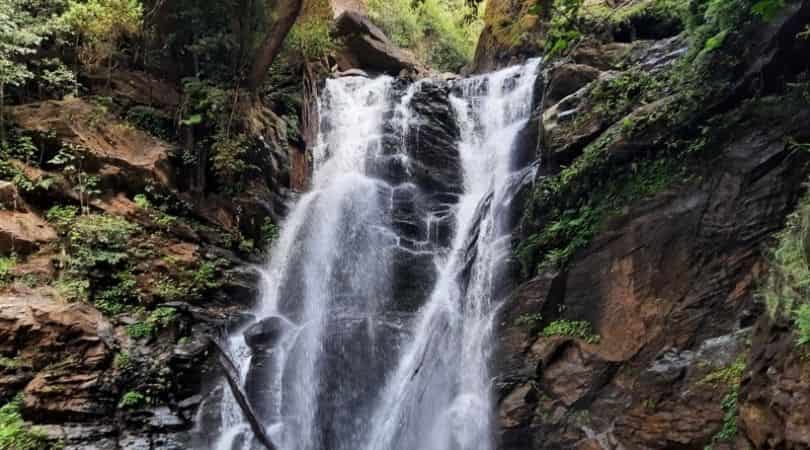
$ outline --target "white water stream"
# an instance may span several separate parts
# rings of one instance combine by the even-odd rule
[[[258,362],[239,332],[228,343],[244,380],[262,386],[251,397],[279,450],[491,450],[493,446],[491,379],[488,366],[493,348],[492,325],[499,298],[496,293],[510,249],[508,213],[512,196],[529,169],[515,168],[514,141],[529,119],[538,61],[494,73],[449,83],[424,80],[405,87],[388,76],[371,79],[355,77],[328,80],[321,95],[319,144],[314,149],[313,189],[298,201],[285,223],[262,274],[261,297],[256,317],[279,317],[284,324],[280,340]],[[437,201],[418,180],[420,149],[411,148],[426,119],[414,107],[424,89],[441,85],[449,97],[457,148],[438,149],[455,154],[463,181],[456,192],[442,193]],[[235,402],[226,391],[221,408],[221,427],[212,446],[215,450],[248,450],[256,448]],[[410,279],[408,305],[403,304],[399,283]],[[445,241],[440,238],[442,222],[453,232]]]

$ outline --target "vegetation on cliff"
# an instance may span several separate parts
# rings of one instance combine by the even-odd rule
[[[428,0],[417,2],[406,0],[370,0],[368,4],[370,16],[398,45],[413,50],[419,59],[440,70],[457,72],[472,60],[477,40],[483,26],[483,7],[474,2],[459,0]]]
[[[789,218],[785,229],[778,234],[778,244],[772,251],[768,277],[762,288],[761,293],[771,315],[775,320],[785,316],[794,327],[796,346],[810,346],[810,303],[809,299],[810,279],[810,245],[810,196],[805,195],[801,200],[796,210]],[[798,147],[797,151],[808,151]]]

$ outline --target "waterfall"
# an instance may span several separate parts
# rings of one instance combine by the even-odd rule
[[[532,176],[531,169],[520,167],[514,155],[515,143],[530,118],[538,60],[491,74],[451,82],[427,80],[409,84],[386,76],[371,79],[352,77],[326,80],[319,105],[320,127],[314,157],[313,189],[296,202],[262,272],[257,323],[233,335],[229,345],[251,400],[280,450],[489,450],[493,448],[491,382],[488,366],[493,346],[492,329],[510,252],[509,205],[517,189]],[[221,450],[251,450],[255,447],[230,394],[224,391],[216,430],[206,430],[210,439],[197,447]]]

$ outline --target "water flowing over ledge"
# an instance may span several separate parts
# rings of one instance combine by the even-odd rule
[[[327,79],[319,104],[320,130],[314,153],[314,186],[294,207],[262,273],[261,297],[255,313],[260,320],[232,336],[227,350],[236,362],[248,396],[275,443],[281,450],[489,450],[493,448],[491,382],[488,366],[493,343],[492,324],[504,283],[505,261],[510,252],[510,202],[532,168],[519,167],[513,145],[530,118],[539,61],[487,75],[451,82],[424,80],[408,85],[389,77]],[[251,434],[231,394],[226,391],[218,409],[216,429],[200,430],[200,449],[247,450],[254,448]],[[202,413],[212,415],[210,403]]]

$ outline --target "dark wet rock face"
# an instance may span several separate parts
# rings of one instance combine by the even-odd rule
[[[283,334],[286,327],[286,322],[283,318],[276,316],[270,316],[250,326],[244,333],[244,337],[248,345],[253,351],[258,352],[265,351],[270,349],[277,345]]]

